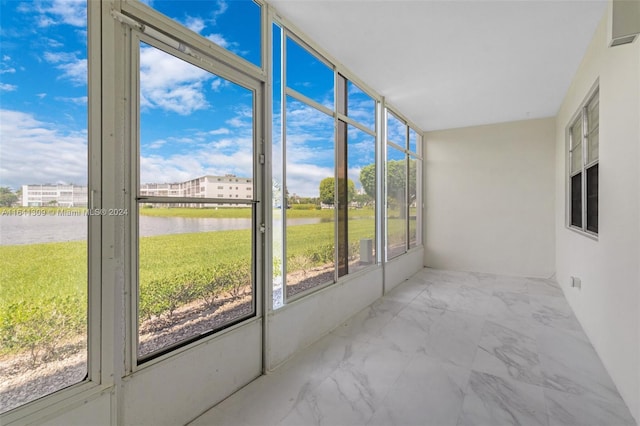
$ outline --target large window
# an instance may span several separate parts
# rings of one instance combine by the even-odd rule
[[[89,205],[87,53],[87,3],[82,1],[61,4],[50,1],[36,2],[3,2],[0,25],[2,29],[2,54],[0,60],[2,103],[0,114],[1,137],[0,196],[0,414],[84,380],[88,377],[88,275],[88,227],[98,219]]]
[[[253,260],[254,252],[252,231],[255,227],[254,190],[254,91],[200,67],[142,41],[139,47],[139,92],[140,124],[136,221],[138,240],[137,356],[140,362],[252,316],[255,312]]]
[[[273,257],[274,307],[281,306],[285,300],[323,285],[335,282],[338,278],[376,263],[376,156],[376,101],[356,84],[334,70],[327,61],[289,32],[274,24],[273,29],[274,48],[273,55],[273,177]]]
[[[598,173],[599,157],[598,153],[599,139],[599,93],[597,89],[588,99],[578,112],[568,131],[569,139],[568,143],[569,151],[569,187],[568,220],[570,227],[592,234],[598,234]]]
[[[420,179],[422,171],[421,142],[421,136],[403,120],[388,110],[387,114],[386,161],[385,167],[386,189],[386,225],[387,229],[386,250],[386,258],[390,259],[399,256],[408,250],[421,244],[421,216]]]

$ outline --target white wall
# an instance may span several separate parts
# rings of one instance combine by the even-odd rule
[[[425,265],[434,268],[525,276],[548,277],[554,273],[554,118],[548,118],[430,132],[426,133],[424,198],[425,202]]]
[[[558,113],[556,123],[556,253],[557,279],[562,286],[569,302],[636,420],[640,420],[640,177],[639,171],[640,165],[640,42],[607,49],[606,17],[602,21],[575,76]],[[599,238],[596,242],[565,227],[565,160],[565,128],[598,77],[600,88]],[[582,290],[569,288],[570,276],[576,276],[582,279]]]

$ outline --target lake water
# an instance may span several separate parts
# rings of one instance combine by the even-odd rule
[[[0,216],[0,245],[13,245],[72,241],[86,239],[87,231],[87,218],[83,216]],[[251,228],[251,219],[237,219],[160,217],[140,216],[140,236],[147,236],[231,230],[247,229]],[[288,220],[289,225],[299,225],[321,223],[321,218],[298,218]]]

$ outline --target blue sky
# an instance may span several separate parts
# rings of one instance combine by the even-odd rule
[[[0,148],[0,185],[17,189],[21,184],[44,183],[70,183],[86,185],[87,165],[87,62],[86,3],[74,0],[26,1],[2,0],[1,28],[2,48],[0,55],[0,122],[2,137]],[[141,183],[182,181],[208,174],[217,175],[230,173],[245,177],[252,176],[253,93],[247,89],[142,43],[140,47],[141,160]],[[260,24],[259,7],[251,1],[155,1],[144,2],[162,13],[256,65],[260,65]],[[303,196],[316,196],[320,179],[334,175],[333,118],[290,98],[287,107],[287,184],[290,192]],[[288,41],[288,86],[328,107],[333,108],[333,72],[293,42]],[[349,157],[350,175],[357,185],[360,168],[375,161],[373,137],[350,126]],[[349,89],[349,115],[374,130],[375,103],[350,82]],[[278,121],[280,117],[276,112],[274,119],[276,149],[279,135]]]

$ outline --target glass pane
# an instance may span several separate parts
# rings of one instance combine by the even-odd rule
[[[420,140],[420,136],[418,134],[413,128],[409,128],[409,150],[414,153],[418,153],[418,141]]]
[[[334,106],[334,75],[333,70],[293,40],[287,38],[286,45],[286,81],[287,87],[291,88],[328,108],[333,110]]]
[[[364,125],[371,130],[375,130],[376,104],[374,100],[351,81],[348,81],[347,86],[347,98],[348,111],[347,115],[351,118]]]
[[[87,199],[88,172],[87,151],[87,24],[86,3],[30,2],[2,2],[0,17],[2,31],[0,67],[2,100],[0,111],[0,255],[0,414],[84,380],[87,376],[87,297],[88,289],[87,234],[88,222]]]
[[[597,127],[599,126],[599,107],[598,94],[596,94],[589,104],[587,108],[588,114],[587,119],[589,132],[593,131]]]
[[[581,170],[582,166],[582,144],[577,144],[573,149],[570,154],[571,164],[571,173],[573,173]]]
[[[250,200],[253,196],[253,95],[252,91],[201,69],[151,46],[141,43],[140,52],[140,196],[215,198]]]
[[[595,160],[599,159],[599,128],[595,128],[588,136],[588,164]]]
[[[259,67],[261,66],[261,6],[250,0],[236,0],[232,1],[218,0],[148,0],[144,1],[155,9],[218,45],[232,52]]]
[[[409,198],[408,202],[409,208],[409,247],[412,248],[417,246],[420,242],[420,223],[421,212],[419,203],[420,199],[418,191],[419,185],[418,185],[421,174],[421,169],[422,161],[410,156],[409,165]]]
[[[287,198],[286,241],[286,275],[287,298],[315,286],[334,281],[335,260],[334,183],[335,170],[334,151],[334,121],[332,117],[291,98],[287,98],[286,117],[286,184],[284,190]]]
[[[376,263],[376,242],[375,209],[376,187],[375,152],[375,137],[368,134],[352,126],[348,126],[348,133],[347,158],[349,181],[348,237],[349,251],[349,272],[353,272]]]
[[[387,141],[392,142],[400,146],[404,149],[408,148],[407,147],[407,126],[400,121],[396,116],[390,112],[388,113],[387,128]]]
[[[570,133],[571,131],[571,146],[572,150],[577,146],[581,144],[583,135],[582,130],[582,116],[580,116],[574,123],[571,128]]]
[[[181,343],[185,343],[254,315],[255,309],[252,270],[252,207],[234,208],[228,205],[220,205],[216,208],[193,207],[181,210],[181,214],[175,215],[172,210],[161,204],[149,204],[150,209],[140,208],[139,213],[139,264],[138,357],[143,359],[162,352]],[[146,210],[167,212],[161,215],[148,216]]]
[[[386,179],[387,183],[387,258],[390,259],[406,252],[407,246],[407,232],[408,204],[406,198],[407,176],[406,166],[407,164],[406,155],[402,152],[390,146],[387,149]]]
[[[283,242],[284,238],[283,229],[283,211],[286,206],[282,165],[283,154],[282,131],[282,91],[281,68],[281,43],[282,31],[280,27],[274,24],[272,28],[273,34],[273,65],[272,121],[272,239],[273,271],[272,275],[273,291],[273,308],[276,309],[284,305],[283,281],[284,253]]]
[[[582,175],[583,174],[579,173],[571,178],[571,210],[570,214],[571,220],[571,225],[582,228]]]
[[[253,92],[143,43],[140,49],[140,196],[180,197],[194,199],[170,203],[141,202],[139,206],[139,265],[138,358],[146,359],[250,316],[255,312],[252,279],[252,206],[245,203],[254,200],[253,166]],[[222,204],[197,202],[197,198],[213,198],[239,201]]]
[[[586,170],[586,194],[587,198],[586,202],[587,216],[587,220],[586,229],[597,234],[598,230],[598,164],[597,164]]]

